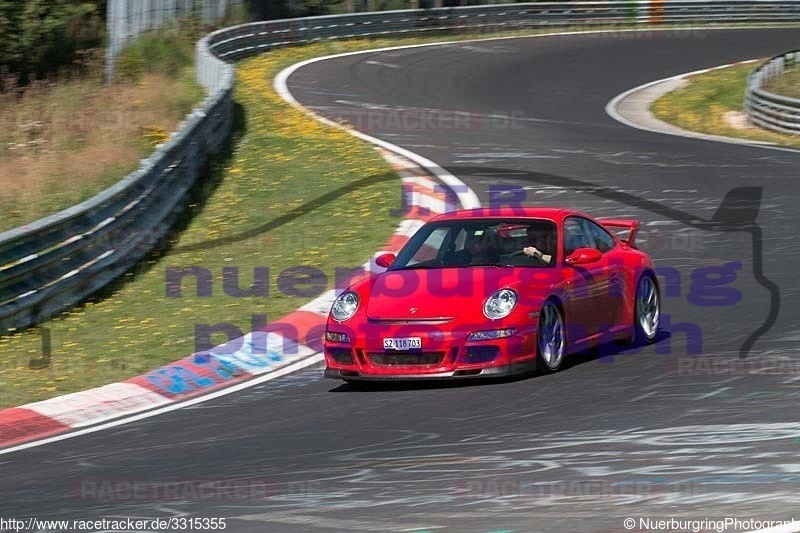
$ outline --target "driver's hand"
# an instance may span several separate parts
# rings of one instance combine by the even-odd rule
[[[533,257],[536,256],[538,251],[536,247],[532,246],[528,246],[528,247],[523,248],[523,252],[525,255]]]

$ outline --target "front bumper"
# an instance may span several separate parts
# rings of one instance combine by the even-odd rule
[[[470,328],[419,328],[407,324],[395,326],[365,324],[356,329],[357,335],[350,330],[348,342],[325,341],[324,348],[326,363],[325,376],[333,379],[382,381],[392,380],[457,379],[475,377],[495,377],[527,372],[535,366],[536,348],[536,326],[531,323],[522,324],[505,322],[481,324]],[[388,350],[383,348],[383,338],[417,336],[422,338],[422,348],[415,350]],[[513,334],[501,338],[485,340],[468,340],[470,332],[513,328]],[[337,324],[329,324],[329,330],[337,333]]]
[[[348,381],[402,381],[467,379],[503,377],[524,374],[535,370],[536,366],[534,358],[530,360],[506,365],[466,370],[456,370],[444,372],[401,374],[370,374],[359,371],[337,369],[328,367],[323,374],[326,378],[341,379]]]

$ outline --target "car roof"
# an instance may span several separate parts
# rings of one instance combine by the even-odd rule
[[[566,216],[575,215],[592,218],[581,212],[572,209],[551,207],[515,206],[511,207],[505,206],[503,207],[489,207],[473,209],[452,211],[435,217],[433,220],[438,222],[449,220],[479,218],[533,218],[548,219],[557,222],[561,222]]]

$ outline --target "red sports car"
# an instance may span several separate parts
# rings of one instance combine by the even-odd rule
[[[388,270],[354,282],[335,299],[327,322],[324,345],[326,376],[350,381],[361,380],[444,378],[503,375],[535,369],[550,373],[559,370],[566,355],[606,341],[649,343],[655,339],[660,317],[660,291],[651,258],[633,244],[640,223],[632,219],[596,220],[580,212],[565,209],[509,207],[459,211],[438,216],[423,225],[397,254],[381,254],[375,262]]]

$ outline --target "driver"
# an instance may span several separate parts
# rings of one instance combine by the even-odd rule
[[[497,260],[491,249],[490,235],[484,230],[479,229],[468,233],[464,248],[471,254],[471,265],[480,265],[491,264]]]
[[[543,263],[549,265],[552,260],[552,252],[550,252],[548,244],[550,241],[550,232],[545,228],[540,226],[532,225],[527,228],[527,235],[530,245],[523,248],[523,253],[527,256],[537,258]]]

